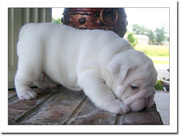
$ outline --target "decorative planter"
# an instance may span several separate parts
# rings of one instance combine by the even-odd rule
[[[125,12],[124,8],[65,8],[63,15],[62,23],[76,28],[83,29],[96,29],[111,30],[118,34],[121,37],[123,37],[126,32],[127,21],[126,18],[127,17]]]

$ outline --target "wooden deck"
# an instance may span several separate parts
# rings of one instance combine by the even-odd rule
[[[133,112],[123,115],[118,115],[110,113],[106,111],[101,110],[95,107],[93,103],[88,99],[82,91],[78,92],[69,90],[59,85],[58,89],[52,90],[45,90],[34,88],[38,95],[36,99],[28,101],[24,100],[19,100],[16,95],[15,90],[9,90],[8,101],[8,124],[11,125],[161,125],[163,124],[160,116],[156,109],[155,105],[150,109],[139,112]]]

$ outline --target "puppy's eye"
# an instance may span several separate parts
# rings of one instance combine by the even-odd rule
[[[131,89],[134,90],[138,90],[139,88],[140,87],[136,86],[131,85]]]

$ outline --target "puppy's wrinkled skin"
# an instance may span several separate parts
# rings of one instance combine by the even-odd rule
[[[45,75],[50,79],[60,84],[69,89],[77,91],[83,90],[96,106],[107,111],[118,114],[124,114],[130,111],[139,111],[146,107],[149,108],[154,104],[153,97],[155,92],[154,87],[156,82],[157,74],[152,62],[148,57],[141,52],[132,49],[128,42],[111,31],[97,30],[80,30],[67,26],[50,23],[41,23],[37,24],[28,24],[22,27],[19,35],[19,39],[17,47],[17,53],[19,58],[18,63],[18,69],[15,78],[15,83],[17,94],[20,99],[34,99],[37,95],[29,86],[34,83],[41,88],[55,88],[56,86],[47,79]]]

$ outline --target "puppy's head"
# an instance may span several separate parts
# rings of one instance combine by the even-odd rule
[[[139,111],[146,107],[149,108],[154,104],[154,100],[153,99],[155,92],[154,86],[156,82],[157,78],[157,73],[154,67],[152,60],[149,58],[143,53],[139,51],[137,51],[133,49],[129,49],[129,50],[116,54],[112,59],[108,66],[108,70],[109,70],[111,77],[113,81],[113,89],[114,93],[118,99],[119,99],[129,107],[131,111]]]

